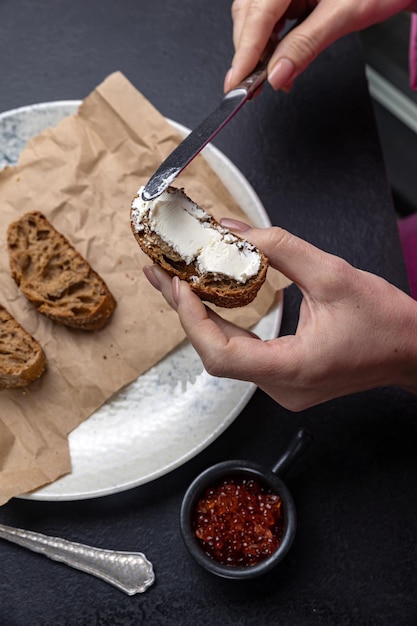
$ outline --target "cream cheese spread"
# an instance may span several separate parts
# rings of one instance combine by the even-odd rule
[[[137,197],[133,200],[131,215],[132,223],[137,232],[144,230],[144,218],[150,229],[154,232],[166,243],[188,264],[194,263],[200,275],[210,273],[216,275],[220,274],[242,283],[257,274],[261,265],[261,257],[252,244],[241,240],[219,225],[214,228],[210,221],[211,216],[188,198],[181,189],[167,190],[155,199],[148,201],[142,200],[142,186],[138,191]]]

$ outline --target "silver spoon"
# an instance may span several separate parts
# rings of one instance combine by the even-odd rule
[[[0,524],[0,538],[17,544],[44,555],[51,559],[61,562],[67,565],[102,579],[129,595],[143,592],[154,583],[155,577],[152,565],[143,553],[107,550],[89,546],[55,537],[50,537],[39,533]]]

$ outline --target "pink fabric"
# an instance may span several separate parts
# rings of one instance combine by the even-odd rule
[[[417,14],[413,13],[411,16],[411,30],[410,34],[409,55],[410,85],[412,89],[417,90]]]
[[[417,213],[415,213],[399,220],[398,225],[401,243],[411,290],[411,294],[414,299],[417,300]]]
[[[417,301],[417,212],[407,217],[399,220],[398,225],[401,243],[411,290],[412,297]],[[417,13],[411,14],[411,25],[409,49],[409,59],[410,85],[412,89],[417,90]]]

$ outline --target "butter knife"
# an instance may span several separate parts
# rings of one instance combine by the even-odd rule
[[[261,87],[267,76],[267,66],[279,39],[275,37],[270,39],[260,60],[254,71],[235,88],[225,94],[218,107],[191,132],[174,150],[157,169],[146,184],[142,191],[142,199],[146,201],[154,199],[166,190],[180,173],[219,132],[234,116],[241,108]]]

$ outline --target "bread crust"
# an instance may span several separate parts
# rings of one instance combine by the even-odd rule
[[[45,370],[46,366],[46,358],[42,348],[35,338],[30,335],[17,321],[9,312],[6,308],[0,305],[0,389],[25,387],[30,383],[39,378]]]
[[[187,281],[194,292],[203,300],[225,308],[234,308],[247,305],[254,300],[266,278],[268,266],[268,259],[263,253],[233,232],[233,237],[247,245],[251,246],[260,256],[260,267],[258,273],[243,283],[237,281],[223,274],[214,274],[209,272],[201,274],[194,263],[186,263],[177,252],[152,229],[148,220],[144,217],[140,224],[140,229],[137,228],[137,220],[132,216],[133,204],[138,195],[132,199],[131,220],[131,226],[134,237],[141,248],[149,257],[152,261],[163,269],[171,276],[177,276],[182,280]],[[217,222],[213,216],[209,215],[208,223],[212,229],[220,229],[223,233],[227,230]],[[181,189],[169,187],[167,191],[171,193],[182,193],[186,201],[193,202]],[[204,209],[206,216],[208,212]]]
[[[27,212],[9,226],[7,236],[10,268],[13,279],[30,302],[34,304],[38,311],[56,323],[80,330],[93,331],[102,329],[108,322],[116,306],[116,301],[102,278],[95,272],[84,258],[61,233],[56,230],[40,211]]]

